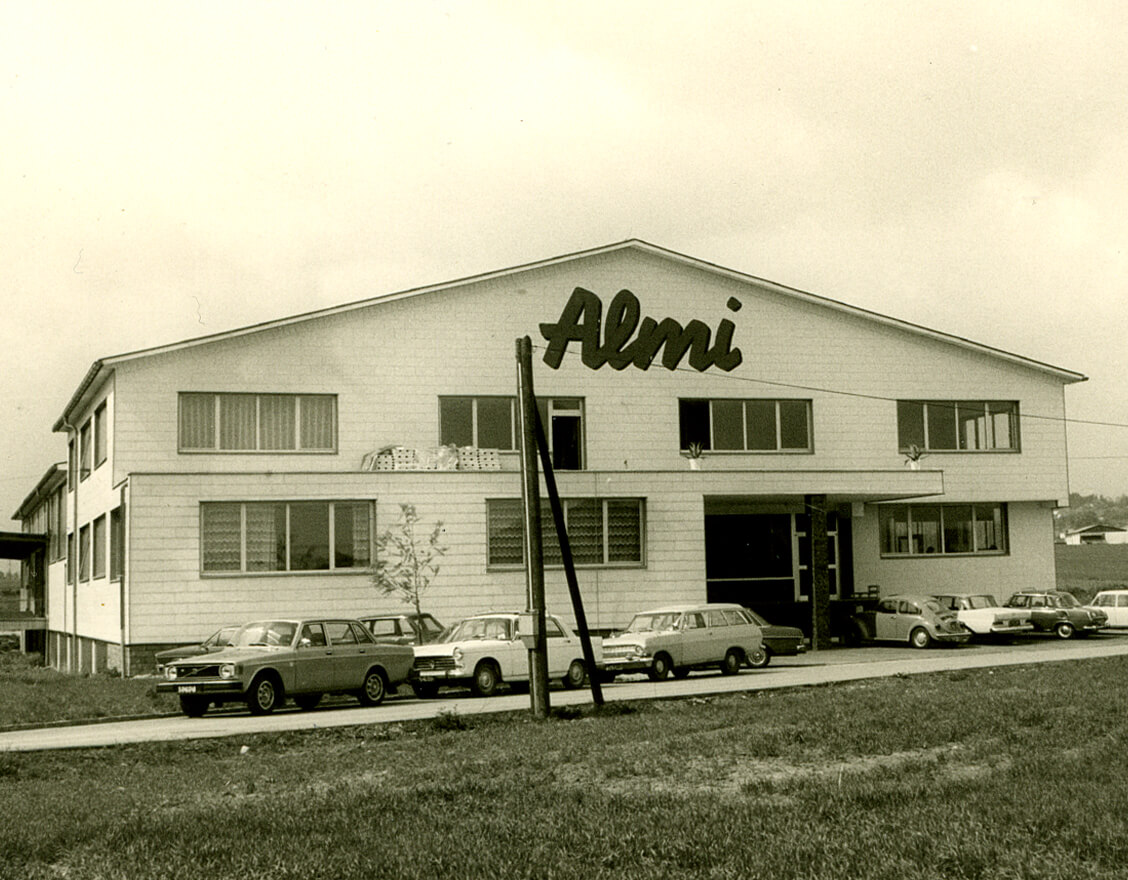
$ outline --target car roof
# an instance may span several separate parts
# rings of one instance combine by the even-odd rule
[[[636,612],[636,614],[646,614],[679,613],[690,611],[727,610],[743,610],[743,606],[736,603],[680,603]]]

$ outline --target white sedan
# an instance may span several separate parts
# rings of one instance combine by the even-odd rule
[[[1108,619],[1105,626],[1109,628],[1128,628],[1128,590],[1107,590],[1098,592],[1088,607],[1096,608],[1105,613]]]
[[[1007,636],[1030,631],[1034,628],[1028,611],[1021,609],[1000,607],[993,596],[982,594],[969,595],[957,594],[943,594],[934,596],[942,607],[956,612],[959,622],[975,635],[984,636]]]

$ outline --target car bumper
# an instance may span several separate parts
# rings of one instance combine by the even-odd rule
[[[989,634],[1002,635],[1031,631],[1035,628],[1032,623],[1012,624],[999,623],[994,625],[989,629]]]
[[[470,672],[463,668],[428,670],[413,670],[409,677],[407,682],[432,683],[449,683],[469,681],[472,677]]]
[[[942,632],[935,632],[931,634],[932,638],[936,641],[942,643],[960,644],[965,643],[971,638],[972,633],[968,631],[958,633]]]
[[[649,671],[653,662],[651,657],[633,658],[621,658],[613,657],[609,658],[605,656],[600,666],[605,672],[614,673],[619,673]]]
[[[241,682],[226,680],[205,680],[201,681],[167,681],[159,682],[156,687],[158,693],[173,693],[186,696],[193,695],[235,697],[242,698],[245,694],[245,688]]]

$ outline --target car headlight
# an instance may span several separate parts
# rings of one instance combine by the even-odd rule
[[[177,675],[177,670],[175,666],[169,666],[165,668],[165,675],[167,679],[172,680],[176,679]]]
[[[234,678],[236,674],[236,665],[231,663],[220,665],[219,671],[219,675],[221,678],[228,679]]]
[[[455,647],[452,651],[452,656],[456,664],[461,665],[462,660],[464,655],[462,649]]]

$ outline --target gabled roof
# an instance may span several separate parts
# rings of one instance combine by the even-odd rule
[[[1005,360],[1018,365],[1050,374],[1066,383],[1086,381],[1084,375],[949,334],[763,279],[654,245],[638,239],[629,239],[620,242],[471,276],[383,295],[164,345],[112,356],[94,361],[52,430],[59,431],[64,427],[67,417],[102,372],[122,362],[176,351],[205,344],[237,338],[260,332],[444,290],[621,251],[634,250],[744,283],[751,283],[781,295],[821,306],[887,326]]]
[[[67,471],[67,466],[65,462],[60,462],[51,465],[11,518],[19,521],[28,516],[53,492],[66,481]]]
[[[1107,524],[1098,523],[1068,530],[1066,534],[1069,535],[1093,533],[1125,532],[1127,529]]]

